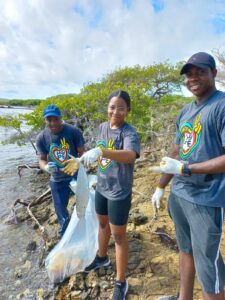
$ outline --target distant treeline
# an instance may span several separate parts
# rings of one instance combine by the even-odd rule
[[[0,105],[15,106],[36,106],[40,104],[43,100],[37,99],[32,99],[24,100],[18,99],[8,100],[4,100],[0,99]]]

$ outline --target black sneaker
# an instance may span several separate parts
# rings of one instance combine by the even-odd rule
[[[91,270],[95,270],[100,268],[102,267],[106,267],[110,265],[110,261],[108,255],[104,257],[99,257],[97,254],[93,262],[88,266],[84,269],[84,272],[88,272],[87,273],[91,271]]]
[[[126,295],[128,290],[128,281],[126,280],[125,282],[117,281],[115,282],[113,296],[112,295],[112,300],[125,300]]]

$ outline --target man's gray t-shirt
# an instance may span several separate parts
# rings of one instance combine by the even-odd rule
[[[48,162],[55,162],[59,168],[57,172],[53,172],[51,175],[51,181],[58,181],[56,182],[67,180],[71,180],[73,177],[76,178],[76,175],[72,177],[66,174],[60,170],[64,165],[65,161],[69,159],[69,154],[77,158],[78,154],[77,149],[84,145],[84,141],[83,137],[81,133],[78,129],[71,125],[63,122],[62,129],[59,133],[55,134],[50,131],[48,127],[39,133],[36,139],[36,144],[39,154],[44,154],[48,156]]]
[[[119,163],[114,160],[108,159],[101,156],[98,160],[98,178],[96,190],[101,194],[108,199],[113,200],[122,200],[126,198],[132,191],[133,178],[133,174],[134,164]],[[134,128],[130,125],[126,123],[120,128],[116,129],[111,129],[108,122],[103,122],[99,128],[97,146],[103,147],[109,150],[132,150],[136,153],[136,157],[140,157],[140,144],[138,136]]]
[[[177,128],[176,133],[175,144],[180,145],[179,160],[186,161],[191,164],[203,162],[225,154],[225,93],[216,90],[215,93],[200,105],[193,102],[185,106],[179,115],[176,124]],[[178,175],[174,176],[171,189],[172,193],[189,201],[201,205],[216,207],[225,207],[225,176],[224,172],[219,174],[192,174],[191,176],[185,177]]]

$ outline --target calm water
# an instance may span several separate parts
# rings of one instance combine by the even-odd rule
[[[0,203],[1,203],[0,218],[0,300],[16,299],[16,295],[23,292],[28,287],[31,293],[21,299],[36,299],[32,297],[32,291],[38,288],[46,288],[46,282],[44,283],[43,284],[44,276],[46,281],[46,275],[44,269],[40,270],[38,266],[38,250],[27,259],[31,262],[31,268],[29,269],[21,267],[24,263],[24,253],[29,242],[36,239],[38,242],[38,237],[34,231],[30,226],[25,224],[13,225],[5,225],[2,221],[9,213],[11,207],[16,199],[28,199],[32,194],[35,195],[35,191],[30,180],[31,175],[36,176],[36,170],[22,170],[23,177],[20,179],[17,173],[17,166],[23,164],[37,162],[37,157],[32,146],[28,143],[27,145],[20,147],[14,144],[4,145],[0,145],[1,157],[2,157],[0,167]],[[21,113],[28,113],[32,111],[22,108],[11,109],[5,108],[0,108],[0,116],[11,115],[15,116]],[[12,135],[16,133],[16,131],[12,129],[6,129],[0,126],[0,141],[4,141]],[[23,274],[21,278],[15,278],[14,272],[16,267],[17,268],[21,269]],[[24,125],[24,130],[27,130]]]
[[[0,186],[1,188],[0,199],[1,204],[0,217],[1,220],[7,213],[8,215],[9,207],[12,204],[14,199],[23,196],[24,189],[20,186],[20,182],[19,178],[17,174],[17,165],[27,163],[38,160],[33,149],[29,143],[25,146],[20,147],[14,144],[0,145],[1,156],[2,158],[0,166]],[[12,115],[16,116],[21,113],[28,113],[32,110],[27,110],[22,108],[12,109],[0,108],[0,116]],[[0,126],[0,141],[4,141],[8,139],[12,135],[17,133],[16,130],[9,128],[4,128]],[[23,130],[27,130],[25,126],[23,126]],[[0,231],[1,229],[1,223],[0,225]]]

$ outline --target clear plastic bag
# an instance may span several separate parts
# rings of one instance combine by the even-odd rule
[[[76,197],[76,210],[78,218],[82,218],[84,216],[86,208],[88,203],[89,197],[89,182],[88,177],[85,170],[84,166],[81,163],[80,165],[77,178]]]
[[[96,216],[94,203],[95,191],[93,186],[96,182],[96,175],[91,175],[87,176],[83,166],[81,165],[78,172],[78,178],[77,183],[76,198],[78,193],[80,201],[84,201],[84,204],[78,214],[80,213],[80,217],[77,216],[76,204],[73,211],[70,222],[62,238],[59,242],[48,255],[45,261],[45,266],[49,277],[52,283],[58,283],[63,281],[67,277],[71,276],[71,275],[84,270],[94,259],[98,248],[98,221]]]

